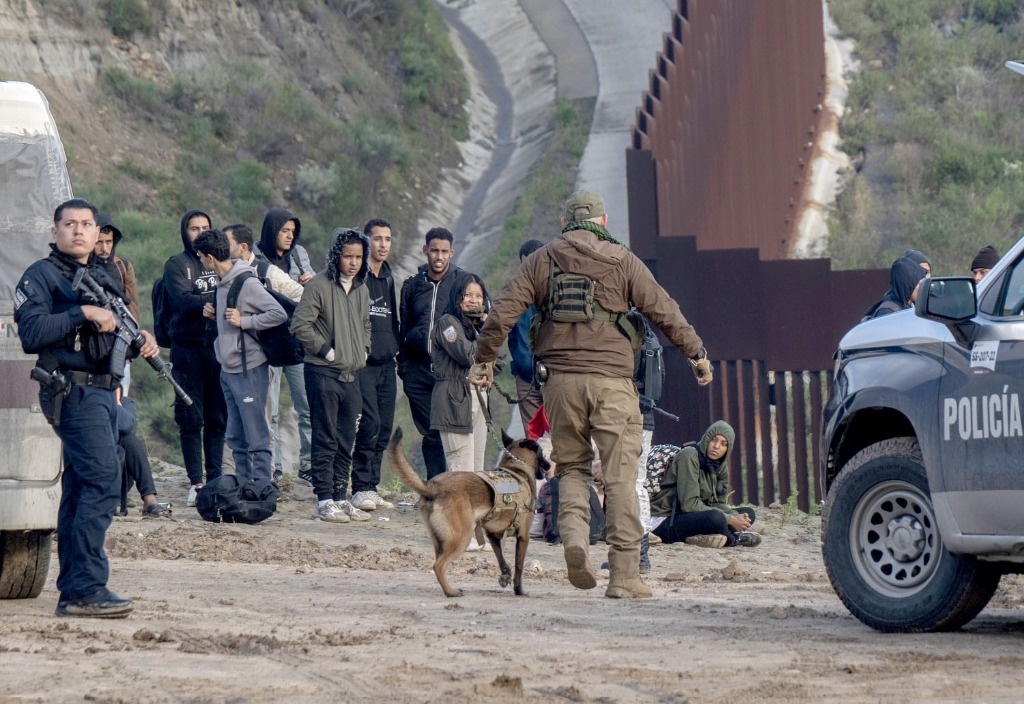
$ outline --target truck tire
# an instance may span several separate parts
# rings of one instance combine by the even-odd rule
[[[922,632],[955,630],[975,617],[989,601],[998,585],[1002,573],[971,556],[951,554],[945,548],[936,523],[920,447],[914,438],[900,437],[872,444],[854,456],[842,469],[828,493],[822,518],[822,550],[828,577],[838,596],[853,615],[869,626],[883,632]]]
[[[40,594],[46,582],[49,566],[53,533],[41,531],[0,531],[0,599],[36,598]]]

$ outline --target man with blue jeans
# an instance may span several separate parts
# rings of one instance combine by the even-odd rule
[[[195,241],[195,248],[203,265],[216,273],[220,279],[216,293],[216,306],[207,305],[203,315],[216,321],[218,333],[215,343],[215,354],[221,366],[221,383],[227,407],[226,441],[233,453],[238,483],[271,479],[271,459],[270,434],[265,412],[269,381],[269,369],[266,357],[251,331],[267,329],[286,322],[287,314],[260,282],[254,269],[241,260],[231,260],[229,239],[221,231],[211,230],[201,234]],[[237,290],[237,299],[232,307],[228,307],[232,289]]]
[[[266,214],[262,225],[260,241],[256,253],[286,273],[297,283],[304,286],[314,276],[307,252],[299,243],[302,231],[300,219],[284,208],[274,206]],[[279,420],[280,412],[280,396],[282,375],[287,380],[293,405],[297,416],[298,432],[300,442],[298,476],[299,480],[310,484],[311,425],[309,403],[306,395],[303,364],[271,368],[270,396],[271,400],[271,428],[273,436],[274,468],[275,480],[283,476],[283,458]]]

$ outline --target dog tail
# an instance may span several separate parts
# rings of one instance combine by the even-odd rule
[[[434,493],[416,472],[409,462],[402,447],[403,432],[400,426],[393,433],[388,449],[391,465],[405,485],[420,495],[426,498],[434,498]]]

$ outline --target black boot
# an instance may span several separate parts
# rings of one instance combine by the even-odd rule
[[[651,565],[649,557],[649,549],[650,545],[649,534],[645,533],[641,541],[640,548],[640,554],[639,571],[641,574],[645,574],[649,572],[651,568]]]

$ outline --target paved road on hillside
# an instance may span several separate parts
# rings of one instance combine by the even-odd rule
[[[541,0],[519,0],[521,5],[556,58],[558,75],[558,95],[566,98],[597,97],[590,137],[580,164],[576,187],[596,190],[604,196],[610,217],[609,229],[616,235],[628,239],[628,211],[626,187],[625,152],[629,144],[636,111],[648,86],[649,71],[654,69],[664,33],[669,32],[676,3],[666,0],[571,0],[556,2]]]

